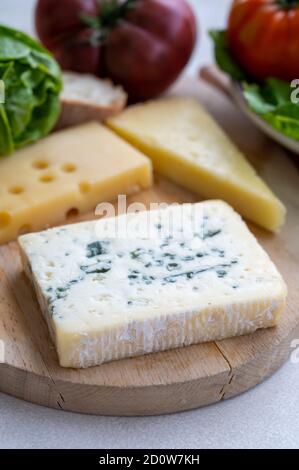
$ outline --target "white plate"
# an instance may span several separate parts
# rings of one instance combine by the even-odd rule
[[[299,155],[299,142],[293,139],[288,137],[276,130],[264,120],[256,114],[250,110],[247,104],[242,92],[241,85],[237,82],[231,81],[230,93],[231,95],[237,105],[249,118],[254,124],[258,127],[267,135],[271,138],[279,143],[289,150],[294,152]]]

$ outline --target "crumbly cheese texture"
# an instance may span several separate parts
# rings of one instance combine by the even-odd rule
[[[219,198],[228,202],[241,214],[249,220],[271,231],[277,231],[283,224],[285,217],[285,207],[258,175],[244,156],[226,135],[212,118],[200,105],[195,99],[180,97],[176,97],[148,102],[133,106],[128,108],[118,115],[108,120],[108,125],[120,135],[145,153],[152,159],[155,170],[183,186],[208,198]]]
[[[17,237],[20,233],[39,230],[64,221],[69,214],[91,210],[100,202],[112,200],[120,194],[130,194],[136,192],[140,189],[149,187],[152,182],[152,166],[150,160],[107,128],[97,123],[91,123],[55,133],[33,145],[21,150],[10,156],[0,159],[0,243],[6,242]]]
[[[172,207],[165,209],[70,225],[20,237],[19,242],[26,273],[33,282],[41,308],[56,346],[61,366],[78,368],[97,365],[107,361],[244,334],[275,325],[285,304],[286,286],[274,265],[240,217],[232,208],[222,201],[209,201],[201,203]],[[117,226],[116,236],[111,236]]]

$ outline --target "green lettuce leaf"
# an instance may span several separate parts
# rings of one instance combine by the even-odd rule
[[[232,79],[241,83],[244,97],[250,109],[261,117],[266,121],[274,128],[287,136],[299,141],[299,104],[293,103],[291,100],[292,89],[289,83],[275,78],[270,78],[262,82],[257,82],[242,69],[232,56],[229,47],[226,31],[211,31],[210,35],[214,42],[215,59],[217,64],[221,70],[229,75]]]
[[[232,57],[230,52],[229,47],[226,31],[216,30],[210,31],[210,36],[214,43],[214,48],[215,58],[217,63],[221,70],[230,75],[234,80],[238,81],[242,81],[246,79],[246,75],[244,73],[242,69],[235,61]]]
[[[5,103],[0,105],[0,155],[8,155],[16,149],[32,143],[49,133],[54,126],[60,114],[60,106],[59,95],[62,88],[62,81],[60,68],[50,53],[37,42],[25,34],[7,27],[0,25],[0,79],[4,82],[5,94]]]

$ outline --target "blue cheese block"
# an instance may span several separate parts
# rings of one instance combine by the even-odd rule
[[[250,333],[257,329],[275,326],[285,305],[287,289],[282,277],[241,218],[230,206],[221,201],[207,201],[202,203],[178,205],[167,208],[124,215],[50,229],[42,232],[20,236],[19,240],[25,271],[34,284],[39,302],[57,349],[60,366],[79,368],[97,365],[107,361]]]

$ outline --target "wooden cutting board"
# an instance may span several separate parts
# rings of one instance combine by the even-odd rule
[[[284,150],[267,139],[240,114],[226,97],[201,81],[184,79],[172,91],[176,94],[188,94],[203,102],[223,127],[246,154],[263,177],[287,206],[288,215],[286,224],[280,234],[274,235],[250,225],[252,230],[279,268],[286,280],[289,290],[288,305],[278,327],[259,331],[251,335],[188,347],[110,363],[83,370],[63,369],[58,364],[55,349],[49,338],[47,328],[42,317],[32,288],[22,271],[17,245],[13,242],[0,248],[0,346],[0,390],[4,392],[32,402],[60,409],[88,413],[114,415],[152,415],[186,410],[216,402],[236,395],[256,385],[274,372],[288,357],[292,350],[291,343],[299,334],[297,329],[299,318],[299,171]],[[178,202],[199,201],[199,197],[184,190],[163,179],[157,178],[154,187],[135,196],[127,202],[138,201],[148,204],[155,201]],[[93,214],[87,214],[79,220],[91,218]]]

